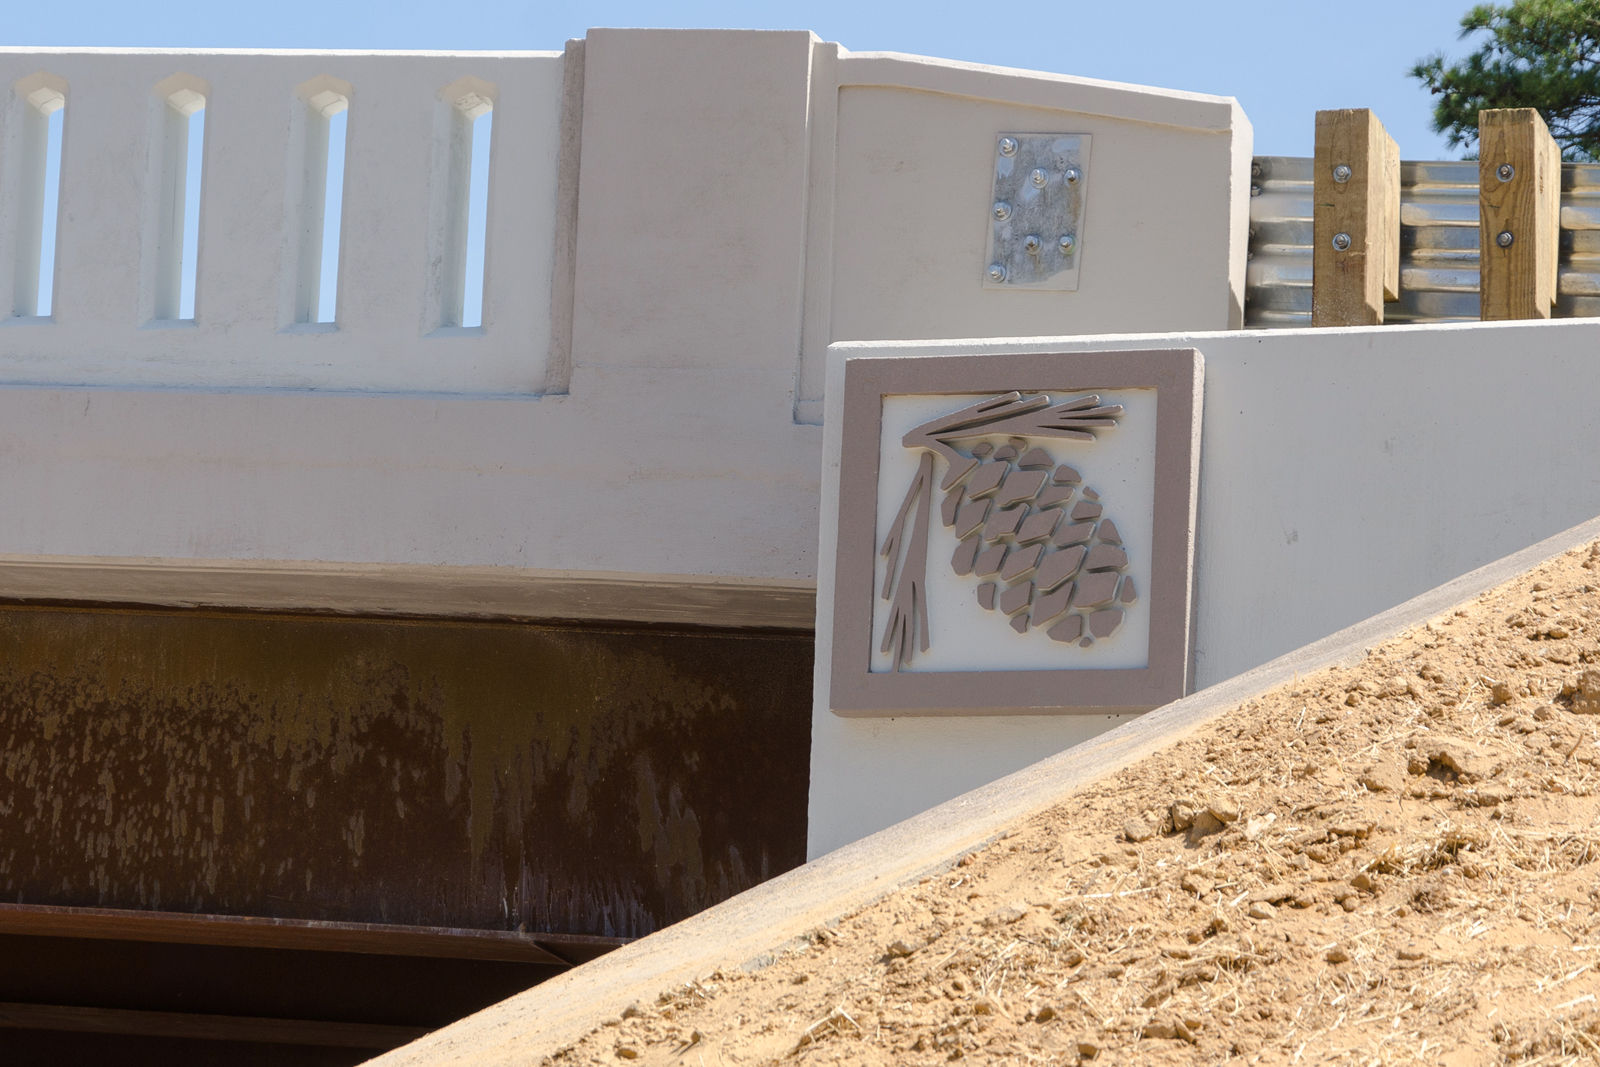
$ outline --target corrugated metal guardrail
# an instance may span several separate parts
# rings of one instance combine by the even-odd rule
[[[1401,300],[1386,305],[1386,323],[1479,320],[1478,162],[1402,162]],[[1298,157],[1255,157],[1252,168],[1250,254],[1247,276],[1245,324],[1249,328],[1309,327],[1311,314],[1313,159]],[[1554,317],[1600,316],[1600,164],[1567,164],[1562,167],[1560,279]]]

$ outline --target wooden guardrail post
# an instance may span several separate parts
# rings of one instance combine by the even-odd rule
[[[1319,110],[1316,115],[1314,192],[1312,326],[1381,325],[1385,303],[1399,298],[1400,166],[1398,147],[1369,109]]]
[[[1560,150],[1536,108],[1483,110],[1479,112],[1480,234],[1480,314],[1482,320],[1549,318],[1557,296],[1561,162]]]

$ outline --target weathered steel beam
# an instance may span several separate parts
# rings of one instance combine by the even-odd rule
[[[382,1050],[396,1048],[428,1033],[425,1028],[365,1023],[266,1018],[23,1003],[0,1003],[0,1028],[27,1029],[134,1036]]]
[[[387,938],[401,954],[443,945],[532,954],[504,936],[468,942],[425,930],[548,931],[619,938],[649,933],[804,861],[812,639],[795,633],[12,606],[0,608],[0,770],[0,895],[9,901],[66,908],[264,917],[262,926],[216,922],[205,929],[332,943],[372,952]],[[541,940],[561,965],[588,950]],[[345,925],[284,927],[280,919]]]
[[[508,931],[286,919],[255,916],[194,914],[0,903],[0,934],[12,934],[260,948],[505,961],[569,966],[626,943],[630,939],[564,934],[531,934]]]

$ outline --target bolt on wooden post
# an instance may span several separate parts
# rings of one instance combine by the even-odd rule
[[[1536,108],[1479,111],[1480,240],[1480,316],[1482,320],[1549,318],[1557,297],[1561,163],[1560,150]]]
[[[1374,325],[1383,323],[1385,302],[1399,299],[1400,163],[1397,144],[1369,109],[1319,110],[1316,115],[1313,238],[1312,326]]]

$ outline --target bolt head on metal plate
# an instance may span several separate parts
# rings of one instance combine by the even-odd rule
[[[1087,134],[1004,134],[997,138],[988,248],[983,284],[985,288],[1027,288],[1070,291],[1078,289],[1079,263],[1076,235],[1081,232],[1087,185],[1090,139]]]
[[[1340,164],[1334,167],[1333,174],[1334,180],[1338,183],[1344,183],[1348,182],[1352,175],[1352,169],[1346,164]]]
[[[1515,177],[1515,170],[1514,166],[1508,163],[1501,163],[1496,170],[1496,175],[1499,181],[1503,182],[1507,182],[1511,180]]]
[[[1334,235],[1331,242],[1334,249],[1341,252],[1347,250],[1351,247],[1352,241],[1349,233],[1341,232]]]
[[[1510,248],[1514,242],[1514,236],[1511,231],[1507,230],[1499,233],[1496,237],[1496,244],[1501,248]]]

